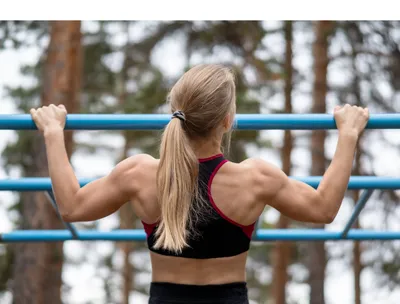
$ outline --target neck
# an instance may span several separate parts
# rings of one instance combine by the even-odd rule
[[[221,143],[222,139],[214,138],[213,139],[201,140],[197,140],[192,141],[192,146],[198,159],[205,158],[222,153],[221,150]]]

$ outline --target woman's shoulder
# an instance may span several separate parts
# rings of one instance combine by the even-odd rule
[[[132,156],[131,156],[122,161],[119,165],[123,166],[126,168],[133,168],[131,167],[141,168],[151,166],[158,166],[159,160],[148,154],[137,154]]]
[[[263,193],[265,189],[265,185],[270,185],[269,190],[274,189],[271,185],[276,183],[282,180],[285,176],[282,170],[277,166],[267,161],[260,158],[249,158],[237,164],[237,165],[242,176],[247,176],[250,181],[252,186],[260,189]]]
[[[239,163],[243,168],[256,169],[261,172],[266,173],[273,173],[277,171],[280,172],[281,170],[280,168],[273,164],[267,161],[260,158],[249,158]]]
[[[155,176],[158,166],[159,160],[147,154],[137,154],[127,158],[119,163],[114,169],[115,175],[120,177],[120,181],[129,181],[130,184],[134,184],[135,179],[138,183],[143,180],[144,180],[146,176],[152,177]]]

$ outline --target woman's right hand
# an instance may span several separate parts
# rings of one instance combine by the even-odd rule
[[[334,112],[334,116],[339,133],[351,135],[359,136],[365,128],[369,119],[369,112],[368,108],[364,108],[356,106],[352,106],[348,104],[344,106],[339,106],[335,107]]]

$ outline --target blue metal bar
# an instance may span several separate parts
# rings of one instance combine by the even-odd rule
[[[37,178],[6,179],[0,180],[0,191],[51,191],[52,187],[50,178],[42,178],[37,177]],[[348,186],[348,189],[400,189],[400,178],[388,177],[362,176],[351,176]],[[291,177],[291,178],[304,182],[313,187],[317,188],[322,178],[319,176],[312,176],[308,177]],[[84,178],[79,180],[81,187],[94,180],[95,179]]]
[[[351,227],[356,220],[359,215],[369,199],[372,195],[374,190],[372,189],[366,189],[368,190],[364,190],[358,201],[350,218],[342,232],[341,236],[342,238],[346,238]]]
[[[56,213],[60,219],[63,223],[66,228],[70,231],[74,239],[78,239],[79,238],[78,233],[74,225],[70,223],[68,223],[63,220],[58,208],[55,197],[52,191],[46,191],[46,196],[52,205]]]
[[[254,241],[275,241],[279,240],[286,241],[341,241],[341,231],[329,231],[322,229],[261,229],[253,238]],[[74,240],[70,231],[66,230],[21,230],[0,234],[0,242],[48,242]],[[121,230],[107,231],[85,230],[79,230],[79,241],[145,241],[146,237],[145,232],[141,229],[136,229],[132,230]],[[355,229],[351,229],[348,233],[346,240],[396,240],[400,239],[400,231],[378,231]]]
[[[72,130],[153,130],[162,129],[170,120],[171,115],[165,114],[68,114],[66,124],[66,129]],[[255,130],[272,129],[287,130],[285,129],[298,130],[337,129],[333,115],[327,114],[236,114],[236,128],[243,130]],[[6,115],[2,114],[0,117],[0,130],[34,130],[36,127],[30,115],[26,114],[18,114]],[[400,113],[389,113],[387,114],[372,114],[366,128],[371,129],[400,129]]]
[[[341,231],[329,231],[322,229],[261,229],[256,235],[254,239],[256,241],[274,241],[278,240],[287,241],[326,241],[355,240],[396,240],[400,239],[400,231],[379,231],[356,229],[352,229],[349,231],[346,239],[341,239]]]

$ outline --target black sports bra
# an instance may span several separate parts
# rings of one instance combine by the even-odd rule
[[[204,212],[204,219],[195,223],[193,229],[194,233],[187,241],[189,246],[185,248],[182,252],[178,254],[162,249],[154,249],[153,246],[156,242],[155,233],[158,223],[151,224],[143,223],[147,238],[148,247],[152,251],[162,255],[199,259],[217,258],[234,256],[240,254],[249,250],[252,233],[254,229],[255,223],[248,226],[241,225],[235,222],[223,214],[214,203],[211,193],[211,186],[214,177],[223,164],[227,162],[223,155],[219,154],[209,158],[199,160],[199,189],[200,193],[208,204],[210,208]]]

